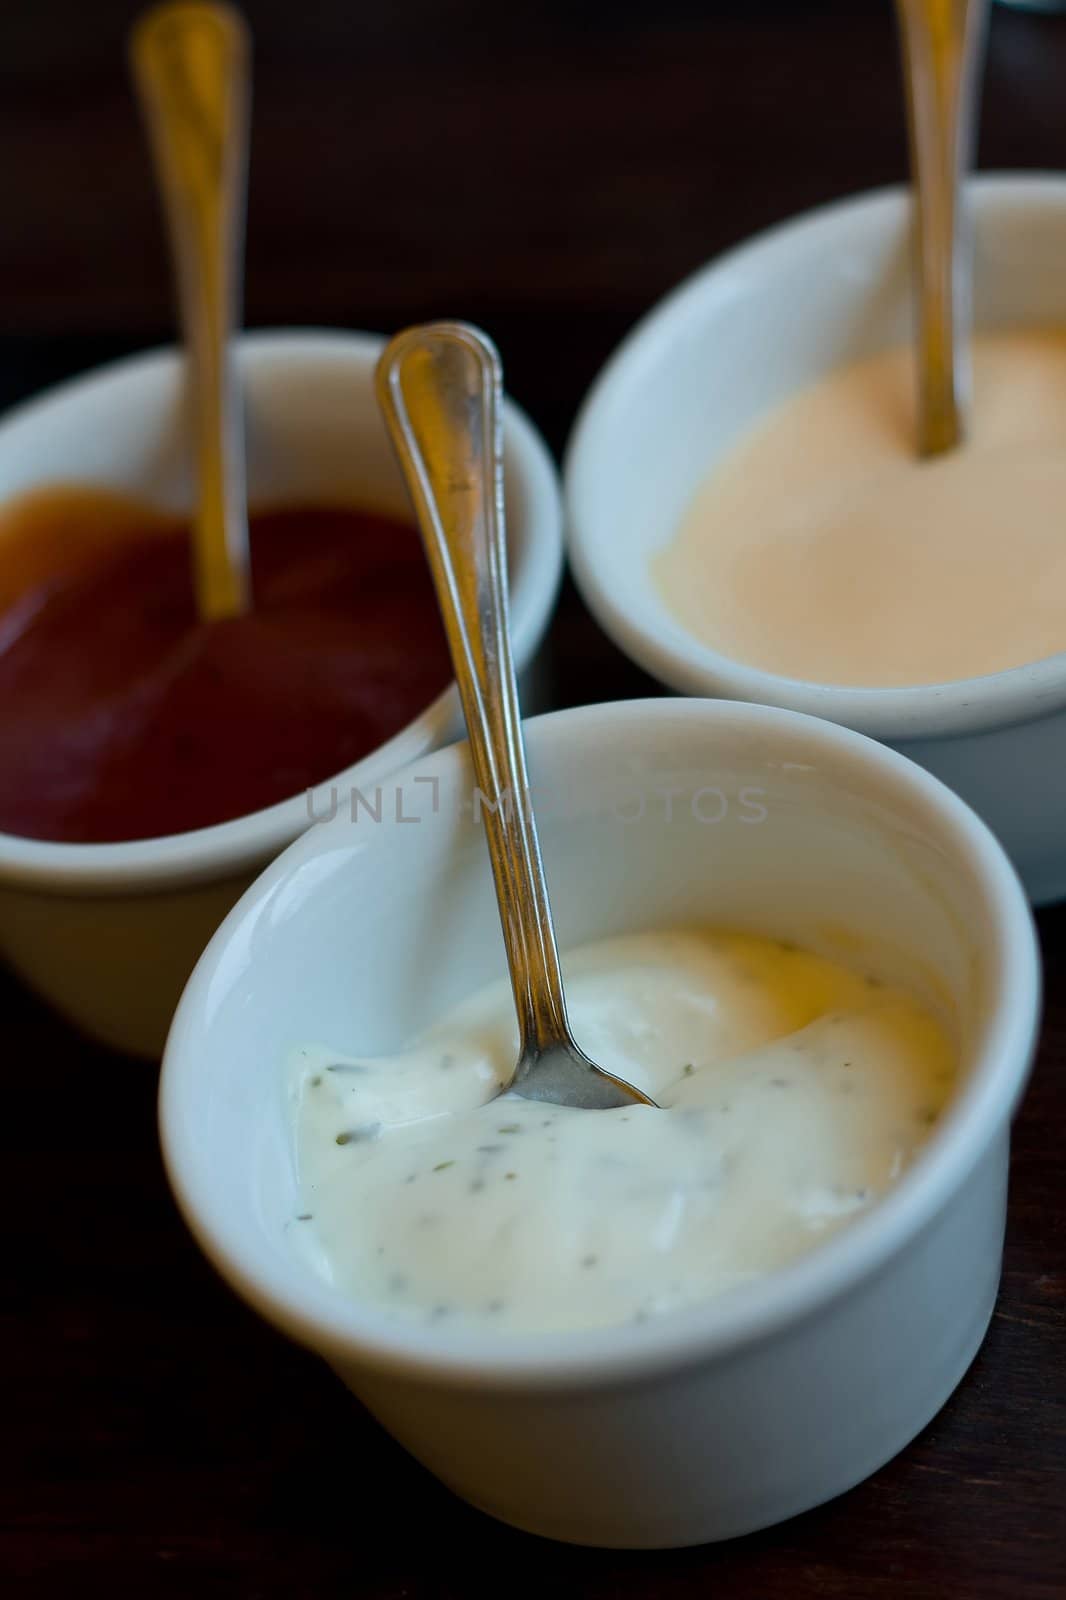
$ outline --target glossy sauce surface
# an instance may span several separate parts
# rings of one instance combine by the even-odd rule
[[[1061,527],[1066,494],[1066,334],[1051,330],[979,335],[973,341],[974,403],[965,447],[927,461],[915,454],[913,354],[899,349],[832,373],[770,412],[719,462],[691,503],[673,539],[653,560],[653,576],[668,607],[692,635],[731,659],[795,679],[852,686],[896,686],[959,680],[1030,663],[1066,649],[1066,546]]]
[[[475,996],[393,1059],[369,1060],[309,1046],[294,1057],[290,1089],[301,1198],[288,1234],[319,1272],[352,1297],[412,1320],[478,1320],[512,1333],[622,1323],[691,1306],[793,1260],[872,1205],[904,1172],[928,1137],[953,1089],[956,1051],[943,1026],[911,996],[799,949],[749,935],[671,930],[597,942],[564,958],[574,1034],[595,1059],[652,1095],[660,1106],[585,1112],[497,1094],[517,1059],[517,1031],[506,983]]]
[[[297,506],[253,514],[250,522],[254,611],[242,618],[202,625],[195,615],[188,527],[137,505],[91,491],[71,488],[26,500],[0,516],[0,831],[68,842],[103,842],[159,836],[222,822],[301,793],[365,756],[419,714],[451,681],[447,650],[417,531],[404,523],[349,506]]]

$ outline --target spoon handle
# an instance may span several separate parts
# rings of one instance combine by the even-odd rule
[[[137,21],[131,34],[130,53],[134,79],[148,129],[170,232],[191,382],[198,469],[198,507],[194,525],[194,570],[198,613],[206,621],[242,614],[251,605],[243,432],[229,352],[231,334],[238,319],[249,127],[249,38],[242,17],[227,5],[189,2],[156,6]]]
[[[989,0],[897,0],[913,181],[916,194],[917,317],[919,370],[919,450],[929,457],[950,450],[961,442],[964,430],[963,411],[969,399],[968,329],[970,310],[970,263],[967,240],[962,239],[960,180],[972,157],[978,94],[978,71]]]
[[[378,397],[413,499],[442,613],[466,720],[479,807],[484,822],[519,1023],[523,1058],[548,1051],[569,1040],[559,961],[528,785],[517,692],[509,638],[504,527],[500,360],[486,337],[464,324],[442,322],[401,331],[386,347],[377,368]]]

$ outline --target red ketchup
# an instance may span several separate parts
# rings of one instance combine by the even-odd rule
[[[204,625],[195,614],[188,526],[95,491],[70,489],[35,495],[0,514],[0,831],[66,842],[106,842],[154,837],[220,823],[298,794],[339,772],[384,742],[427,707],[452,678],[449,657],[419,537],[412,526],[349,506],[299,506],[253,514],[250,525],[254,612],[238,619]]]

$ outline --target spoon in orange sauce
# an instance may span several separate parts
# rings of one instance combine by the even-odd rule
[[[914,277],[918,370],[918,451],[928,458],[953,450],[964,442],[971,385],[968,342],[973,252],[963,211],[962,177],[971,159],[977,110],[980,62],[989,0],[895,0],[902,56],[915,211],[915,254]]]

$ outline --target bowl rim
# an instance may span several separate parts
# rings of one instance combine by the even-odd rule
[[[360,760],[305,792],[219,824],[149,839],[93,844],[40,840],[0,831],[0,884],[58,895],[132,894],[197,884],[237,875],[259,865],[302,833],[331,802],[331,790],[372,785],[446,738],[459,721],[459,701],[454,682],[412,720]],[[521,587],[512,616],[512,642],[517,663],[524,667],[542,638],[554,608],[563,569],[562,496],[558,470],[543,438],[527,414],[508,397],[504,410],[510,470],[522,480],[532,513]],[[0,437],[17,426],[46,426],[53,407],[89,403],[99,391],[138,381],[167,382],[182,364],[182,348],[172,342],[116,358],[48,387],[0,415]],[[385,346],[388,336],[363,330],[285,326],[242,331],[234,340],[239,362],[271,364],[307,360],[368,368]]]
[[[778,674],[745,664],[680,631],[669,636],[655,625],[653,613],[634,614],[611,584],[613,567],[606,572],[588,532],[594,521],[596,461],[607,450],[619,394],[642,380],[657,345],[671,340],[680,326],[703,319],[705,302],[714,300],[723,277],[787,258],[796,244],[822,238],[828,250],[835,236],[865,226],[882,231],[905,223],[911,193],[906,185],[894,184],[842,197],[807,210],[757,232],[705,263],[654,304],[617,344],[583,399],[563,453],[563,474],[568,556],[576,585],[599,624],[627,655],[662,683],[682,692],[769,704],[826,718],[882,739],[905,741],[991,731],[1043,718],[1066,706],[1066,651],[995,673],[938,683],[881,688],[824,684]],[[975,214],[986,221],[1022,209],[1066,214],[1066,173],[1003,171],[977,174],[966,182]]]
[[[550,713],[525,724],[531,752],[555,750],[557,759],[580,760],[587,738],[665,738],[690,742],[696,730],[753,729],[766,739],[800,733],[815,752],[829,752],[863,769],[867,788],[904,796],[957,842],[960,871],[970,874],[987,909],[991,996],[988,1023],[962,1092],[911,1169],[880,1203],[820,1246],[761,1281],[737,1288],[694,1308],[642,1323],[548,1334],[495,1336],[399,1323],[335,1290],[296,1257],[248,1263],[245,1235],[212,1200],[210,1173],[198,1158],[197,1099],[187,1062],[202,1059],[201,1023],[215,1001],[214,978],[230,941],[302,863],[330,848],[337,823],[323,823],[303,836],[269,866],[230,912],[200,958],[174,1015],[163,1058],[159,1096],[159,1127],[165,1170],[181,1214],[206,1256],[233,1288],[273,1325],[336,1364],[456,1387],[537,1390],[596,1386],[653,1376],[747,1349],[807,1320],[876,1275],[944,1209],[1009,1122],[1025,1084],[1035,1044],[1041,990],[1039,958],[1032,915],[1016,873],[990,830],[957,795],[917,764],[859,733],[798,712],[730,701],[664,698],[617,702]],[[458,743],[418,763],[418,774],[444,777],[467,764],[467,746]]]

